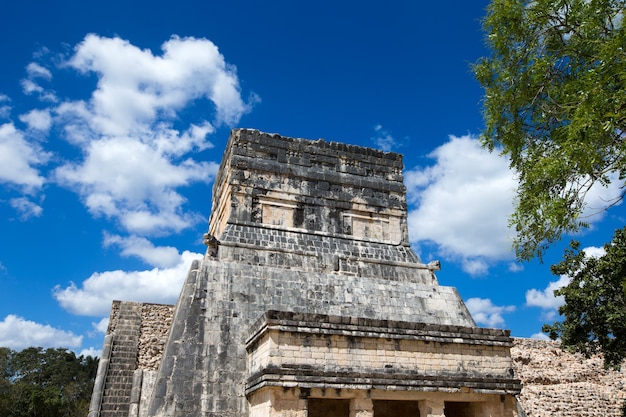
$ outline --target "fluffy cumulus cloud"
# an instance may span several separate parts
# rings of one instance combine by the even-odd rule
[[[212,180],[218,168],[217,163],[196,161],[188,154],[213,147],[207,137],[219,125],[236,123],[251,107],[241,97],[238,79],[234,67],[228,64],[213,43],[205,39],[173,37],[162,45],[162,54],[156,55],[149,50],[141,49],[122,39],[89,35],[76,47],[66,66],[85,74],[94,74],[99,82],[88,100],[65,101],[54,108],[56,121],[62,126],[66,139],[82,149],[83,160],[65,163],[54,172],[57,182],[78,191],[91,213],[117,220],[120,226],[131,233],[143,234],[176,232],[197,222],[202,217],[183,213],[184,197],[176,190],[193,182]],[[178,126],[177,113],[192,103],[205,105],[209,116],[213,112],[212,120],[197,120],[186,126]]]
[[[555,296],[554,291],[567,286],[572,278],[566,275],[561,275],[558,280],[549,282],[547,286],[543,289],[530,289],[525,293],[526,305],[530,307],[539,307],[542,311],[542,319],[549,321],[554,320],[558,313],[558,308],[564,304],[564,298],[561,296]],[[602,257],[605,253],[604,248],[595,247],[588,247],[583,250],[587,257]]]
[[[151,242],[144,238],[136,236],[122,237],[117,235],[105,234],[104,241],[105,246],[115,245],[122,249],[121,254],[124,256],[134,256],[139,258],[151,266],[162,268],[168,268],[176,266],[180,261],[180,256],[177,249],[169,246],[163,247],[157,247]]]
[[[469,298],[465,303],[472,316],[477,324],[481,324],[493,328],[500,328],[505,325],[505,321],[503,317],[503,314],[515,311],[515,306],[512,305],[508,306],[500,306],[494,305],[490,299],[476,298]]]
[[[45,179],[38,170],[38,166],[47,162],[50,158],[50,154],[44,151],[37,143],[29,142],[23,133],[15,127],[13,123],[0,124],[0,183],[6,183],[17,186],[27,193],[32,193],[43,186]]]
[[[124,228],[134,233],[146,234],[156,231],[178,231],[196,222],[198,218],[192,215],[183,213],[181,209],[186,199],[175,189],[195,181],[210,181],[214,176],[219,166],[213,162],[195,162],[191,158],[175,164],[164,153],[150,145],[132,138],[104,138],[85,145],[86,159],[79,164],[68,164],[59,168],[56,173],[60,182],[78,190],[91,213],[117,219]]]
[[[159,53],[138,47],[118,37],[109,38],[91,34],[85,37],[61,63],[51,67],[44,62],[50,54],[42,54],[26,67],[26,77],[21,81],[23,92],[39,100],[39,108],[29,110],[18,116],[21,128],[10,119],[10,97],[0,93],[0,117],[6,117],[8,122],[0,125],[0,183],[9,184],[27,195],[39,191],[45,182],[55,182],[76,192],[93,215],[113,220],[123,231],[139,235],[162,235],[178,232],[203,220],[202,215],[185,211],[186,200],[179,190],[193,183],[212,181],[218,169],[218,163],[195,159],[197,154],[214,146],[208,138],[217,127],[236,124],[257,99],[253,94],[248,102],[243,100],[235,67],[227,62],[214,43],[206,39],[174,36],[162,44]],[[53,79],[53,71],[63,70],[96,80],[93,90],[80,98],[58,99],[68,94],[58,94],[45,86]],[[44,139],[51,131],[60,132],[61,136],[78,149],[78,157],[69,160],[51,159],[51,154],[43,150]],[[35,216],[38,208],[21,200],[15,200],[13,206],[22,213],[28,210]],[[202,111],[201,116],[180,117],[181,112],[193,107]]]
[[[564,300],[562,296],[557,297],[554,295],[554,291],[568,285],[571,279],[567,276],[562,276],[556,281],[550,282],[543,290],[531,289],[526,292],[526,306],[537,307],[546,310],[555,310],[563,304]]]
[[[412,242],[419,246],[434,245],[441,256],[461,263],[464,270],[471,275],[487,274],[490,262],[513,259],[512,242],[513,231],[509,228],[508,222],[514,208],[513,204],[518,183],[514,173],[509,167],[508,160],[496,152],[491,153],[482,148],[477,138],[468,135],[460,137],[451,136],[448,142],[435,149],[429,156],[435,161],[432,166],[411,168],[404,173],[408,200],[413,208],[409,213],[409,234]],[[584,196],[585,206],[582,218],[593,226],[604,217],[607,208],[612,204],[619,203],[624,183],[617,174],[610,174],[611,183],[605,186],[597,182]],[[509,263],[509,269],[513,272],[523,270],[519,264]]]
[[[45,110],[33,109],[27,113],[20,116],[19,119],[28,126],[29,129],[33,130],[44,131],[48,131],[52,123],[52,118],[49,110]]]
[[[49,325],[40,324],[14,315],[7,315],[3,321],[0,321],[0,346],[8,347],[14,350],[21,350],[30,346],[75,348],[81,346],[82,341],[82,337],[69,332],[57,329]]]
[[[175,303],[193,260],[203,258],[201,254],[185,251],[180,255],[178,263],[170,268],[157,268],[141,271],[124,271],[118,270],[99,273],[94,273],[79,286],[73,283],[66,287],[57,286],[53,292],[54,297],[65,310],[77,315],[104,316],[109,312],[112,300],[129,299],[143,302],[166,303],[171,304]]]
[[[490,153],[482,148],[476,138],[469,136],[456,137],[451,136],[449,141],[433,151],[430,155],[435,164],[424,168],[418,167],[405,172],[408,199],[414,208],[409,213],[409,234],[412,242],[419,245],[434,244],[442,256],[461,262],[465,271],[473,275],[486,274],[489,262],[510,259],[512,255],[508,219],[513,210],[513,198],[517,183],[506,159],[495,153]]]

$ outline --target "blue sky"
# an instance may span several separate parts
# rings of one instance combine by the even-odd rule
[[[480,326],[511,328],[513,336],[537,337],[543,323],[554,319],[559,302],[550,292],[568,279],[551,275],[548,266],[560,260],[566,241],[547,252],[544,264],[514,262],[506,219],[511,212],[515,178],[505,159],[482,150],[476,139],[482,127],[481,90],[469,66],[486,53],[480,23],[487,1],[427,2],[234,1],[230,2],[110,2],[9,2],[0,17],[0,345],[18,349],[30,346],[63,346],[85,354],[99,354],[112,299],[174,303],[191,260],[203,256],[202,238],[210,211],[211,187],[231,127],[244,127],[296,137],[333,140],[404,153],[411,243],[424,262],[441,259],[440,284],[457,287]],[[622,205],[590,218],[592,229],[576,237],[594,254],[624,222],[625,210]],[[596,189],[588,196],[589,213],[595,212],[616,189]]]

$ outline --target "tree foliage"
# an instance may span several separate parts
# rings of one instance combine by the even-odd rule
[[[88,412],[89,402],[97,370],[98,358],[78,356],[66,349],[47,349],[31,347],[18,352],[2,347],[0,351],[0,415],[4,417],[84,417]]]
[[[518,259],[527,260],[536,256],[541,257],[546,248],[565,233],[577,231],[587,225],[582,217],[585,196],[594,183],[606,185],[615,180],[622,184],[626,174],[626,29],[625,0],[492,0],[483,23],[487,43],[493,55],[482,59],[474,66],[476,77],[485,89],[484,110],[486,125],[482,143],[491,150],[497,149],[510,158],[511,167],[518,173],[520,183],[517,195],[516,208],[510,222],[516,230],[515,248]],[[606,206],[623,199],[623,194]]]
[[[618,368],[626,356],[626,227],[616,231],[613,241],[604,246],[605,254],[599,258],[587,256],[583,251],[579,250],[579,242],[573,242],[565,254],[564,260],[552,267],[552,272],[557,275],[565,275],[572,278],[567,286],[555,291],[555,295],[564,297],[565,304],[559,308],[559,313],[564,316],[564,321],[544,326],[543,331],[548,333],[552,339],[561,338],[563,344],[575,351],[590,355],[600,350],[604,353],[605,366]]]

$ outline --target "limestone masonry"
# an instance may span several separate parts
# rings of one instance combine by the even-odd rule
[[[573,354],[563,351],[557,342],[530,339],[514,338],[511,356],[516,377],[522,380],[523,387],[518,399],[527,417],[584,417],[588,416],[617,417],[622,415],[622,406],[626,400],[626,369],[614,371],[604,369],[602,357],[597,356],[587,359],[579,354]],[[154,363],[161,360],[162,350],[168,334],[162,330],[171,322],[174,306],[123,302],[116,301],[113,306],[109,334],[119,319],[120,304],[125,304],[139,309],[142,313],[140,332],[148,343],[135,345],[136,361],[131,373],[135,371],[148,375],[154,373]],[[157,347],[148,351],[146,346]]]
[[[423,417],[524,416],[521,405],[530,405],[526,415],[560,415],[555,409],[546,414],[520,380],[534,360],[533,354],[518,364],[510,358],[514,341],[505,330],[478,328],[455,289],[439,285],[435,273],[439,263],[423,264],[409,247],[402,155],[332,142],[295,139],[245,129],[232,131],[214,186],[206,255],[192,264],[176,306],[114,301],[88,417],[279,416]]]

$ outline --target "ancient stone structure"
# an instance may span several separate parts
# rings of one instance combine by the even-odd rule
[[[626,402],[626,366],[620,371],[605,370],[601,356],[586,358],[579,354],[573,354],[563,351],[557,342],[530,339],[514,338],[511,353],[515,375],[523,384],[518,400],[527,417],[622,417],[622,408]],[[130,408],[133,374],[142,380],[144,388],[151,385],[156,373],[154,364],[160,362],[169,327],[173,314],[174,306],[115,301],[113,305],[108,334],[117,340],[113,355],[107,357],[115,363],[107,375],[109,387],[115,378],[116,384],[115,393],[107,392],[106,405],[102,406],[102,415],[145,416],[145,407],[140,411],[138,407],[139,392],[135,390],[134,402]],[[133,322],[137,325],[138,333],[137,339],[125,338],[123,327]],[[126,375],[118,368],[130,351],[132,356]],[[133,320],[129,320],[128,313],[134,310],[139,312]],[[123,380],[127,381],[128,386],[124,387]],[[140,381],[135,386],[142,386]]]
[[[616,417],[623,417],[623,408],[626,404],[626,366],[619,371],[603,369],[603,357],[597,355],[587,359],[582,354],[573,354],[562,350],[559,342],[516,338],[511,352],[516,376],[523,381],[523,389],[518,398],[528,417],[585,417],[589,416]]]
[[[438,285],[434,272],[439,264],[423,264],[409,247],[402,155],[331,142],[287,138],[251,130],[235,130],[231,134],[213,190],[213,204],[205,258],[193,263],[168,327],[167,305],[154,315],[160,323],[151,330],[155,337],[142,338],[144,303],[114,303],[89,417],[277,416],[426,417],[521,416],[515,397],[522,388],[513,373],[510,351],[513,342],[507,331],[477,327],[455,289]],[[158,368],[146,362],[159,355]]]

